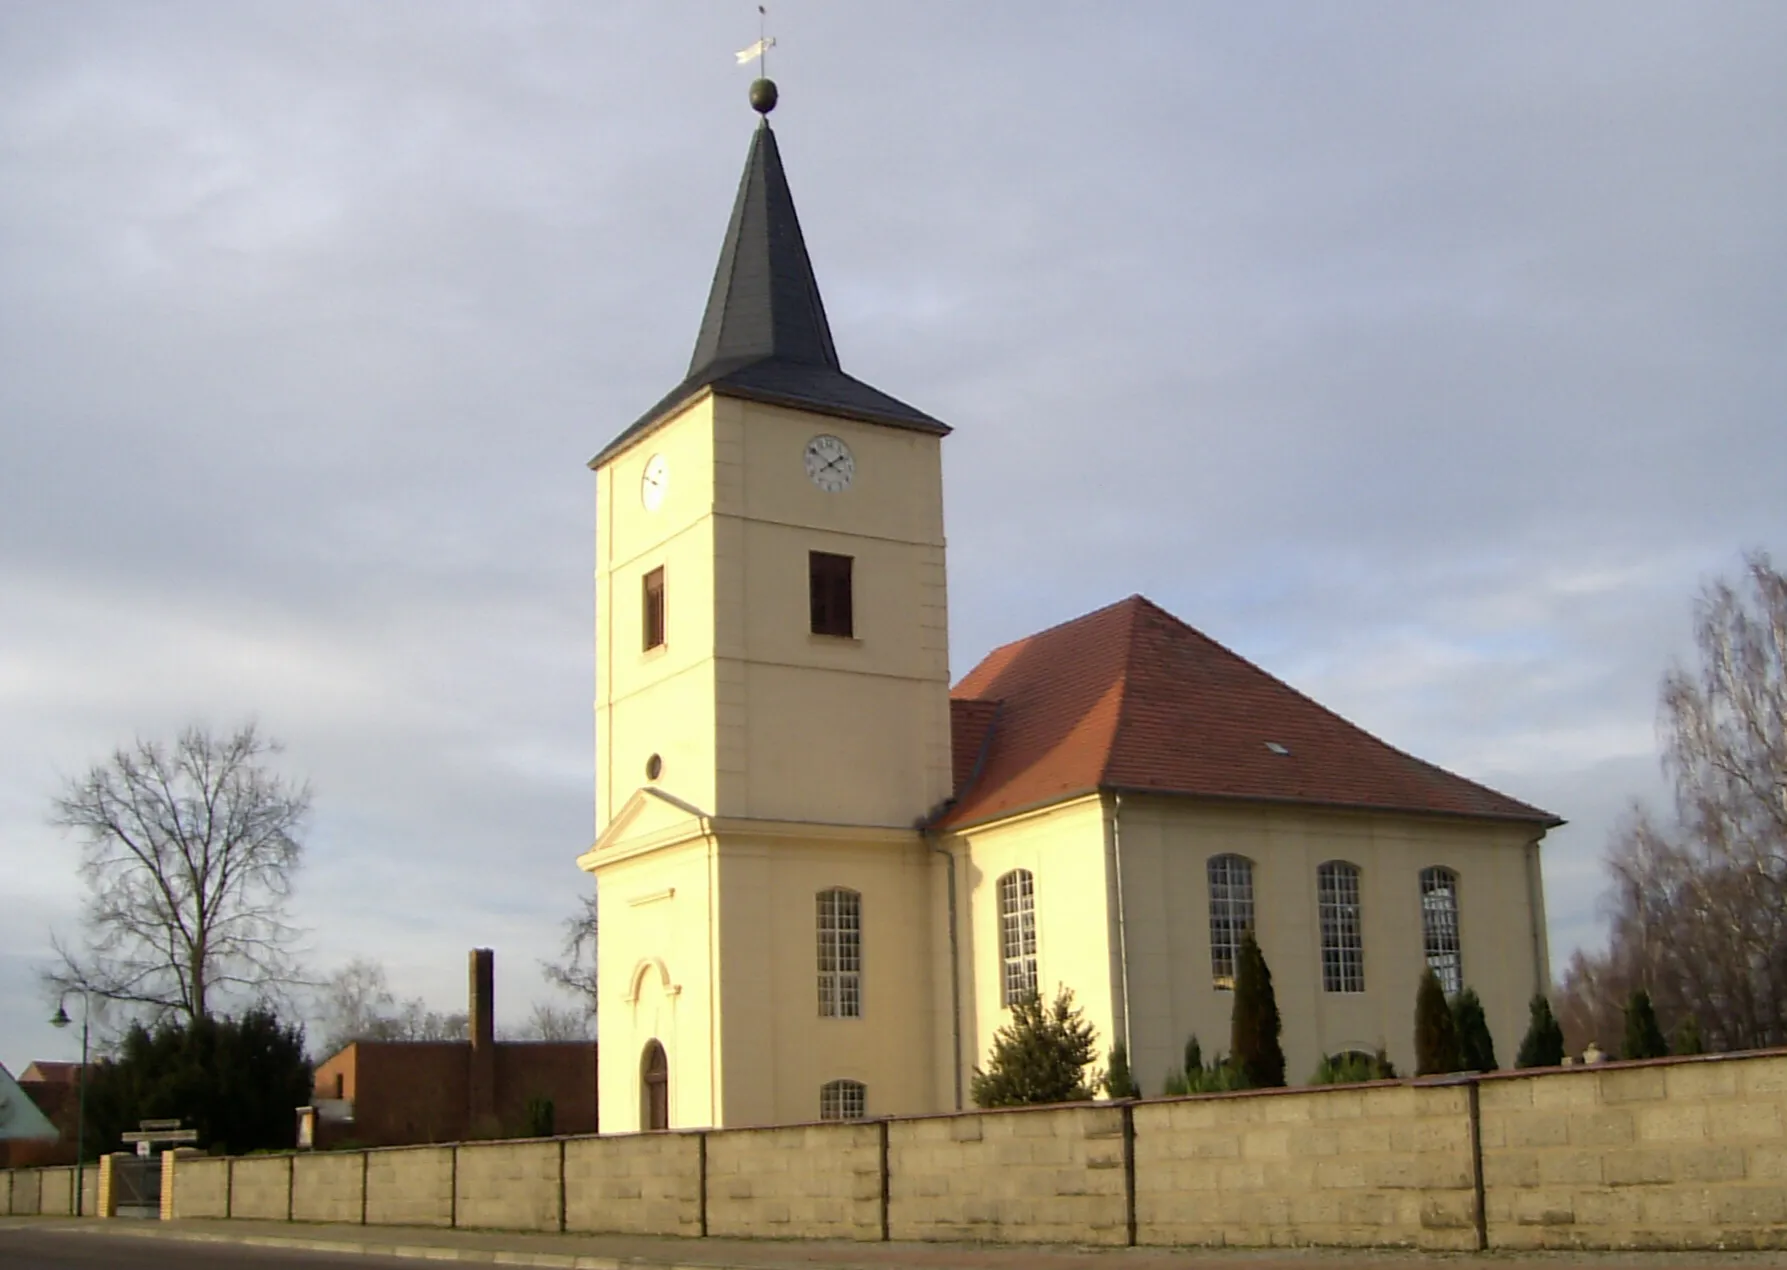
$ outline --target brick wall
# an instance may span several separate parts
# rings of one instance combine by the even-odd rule
[[[527,1103],[534,1097],[550,1097],[554,1104],[554,1133],[561,1135],[584,1134],[597,1132],[597,1044],[585,1042],[499,1042],[495,1049],[496,1111],[500,1123],[511,1133],[527,1132]]]
[[[882,1238],[882,1126],[877,1123],[844,1123],[755,1130],[713,1131],[707,1135],[708,1234],[718,1236],[878,1240]]]
[[[298,1221],[359,1223],[362,1215],[362,1187],[369,1158],[365,1153],[328,1153],[293,1156],[292,1201],[292,1219]]]
[[[382,1225],[451,1226],[454,1221],[454,1147],[413,1147],[380,1149],[369,1152],[366,1164],[366,1223]]]
[[[568,1140],[565,1145],[566,1229],[577,1232],[695,1236],[702,1234],[701,1160],[703,1135],[691,1133],[657,1133]]]
[[[1486,1214],[1491,1247],[1736,1248],[1787,1247],[1787,1054],[1732,1059],[1624,1064],[1528,1076],[1510,1075],[1484,1080],[1480,1088]]]
[[[1137,1104],[1134,1110],[1137,1242],[1171,1245],[1411,1245],[1429,1249],[1476,1250],[1477,1240],[1468,1088],[1396,1085]]]
[[[1127,1214],[1122,1108],[1114,1106],[1073,1106],[1057,1108],[1001,1111],[894,1121],[889,1124],[890,1236],[895,1239],[1046,1243],[1126,1244]]]
[[[1410,1082],[988,1112],[857,1123],[468,1144],[235,1160],[233,1215],[284,1217],[288,1177],[293,1216],[351,1221],[362,1168],[366,1222],[627,1233],[1054,1243],[1174,1245],[1399,1245],[1430,1249],[1787,1247],[1787,1051]],[[0,1172],[0,1196],[12,1212],[69,1212],[71,1169]],[[175,1161],[178,1215],[221,1215],[226,1162],[187,1156]]]
[[[177,1218],[220,1218],[228,1215],[231,1161],[225,1159],[194,1156],[176,1159],[173,1215]],[[167,1199],[164,1187],[164,1206]]]
[[[292,1172],[292,1157],[288,1155],[237,1158],[231,1162],[229,1214],[232,1218],[270,1220],[287,1220],[290,1215]]]
[[[462,1227],[544,1231],[560,1230],[560,1143],[552,1139],[530,1141],[466,1144],[459,1147],[456,1174],[456,1224]]]

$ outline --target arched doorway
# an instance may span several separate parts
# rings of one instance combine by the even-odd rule
[[[648,1131],[667,1130],[669,1126],[668,1097],[668,1065],[665,1050],[657,1040],[653,1038],[645,1047],[642,1059],[641,1116],[641,1127]]]

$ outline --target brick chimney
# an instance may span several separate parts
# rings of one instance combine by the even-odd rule
[[[471,950],[469,964],[468,1030],[470,1042],[470,1056],[468,1090],[468,1120],[474,1134],[494,1127],[496,1100],[494,1018],[494,952],[487,948]]]

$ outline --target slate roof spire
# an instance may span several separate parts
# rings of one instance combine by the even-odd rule
[[[761,79],[752,85],[751,100],[763,117],[752,137],[688,372],[681,383],[590,460],[594,468],[703,390],[813,410],[938,435],[951,431],[945,424],[842,371],[775,137],[767,117],[776,100],[775,86]]]

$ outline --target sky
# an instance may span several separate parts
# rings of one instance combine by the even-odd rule
[[[1602,940],[1600,854],[1630,799],[1667,800],[1657,763],[1657,680],[1691,649],[1692,597],[1754,547],[1787,555],[1787,73],[1787,6],[1749,3],[982,4],[781,0],[770,11],[779,142],[845,369],[955,426],[944,448],[954,677],[995,646],[1138,591],[1389,742],[1568,819],[1543,848],[1553,963]],[[555,999],[537,970],[590,883],[572,861],[593,840],[593,478],[584,463],[684,373],[754,119],[733,52],[758,37],[751,3],[193,2],[0,5],[0,1062],[75,1056],[37,983],[52,933],[78,934],[77,844],[46,823],[56,789],[121,743],[251,720],[286,744],[279,767],[316,793],[292,910],[316,974],[371,957],[401,995],[461,1009],[468,948],[495,947],[499,1024]]]

